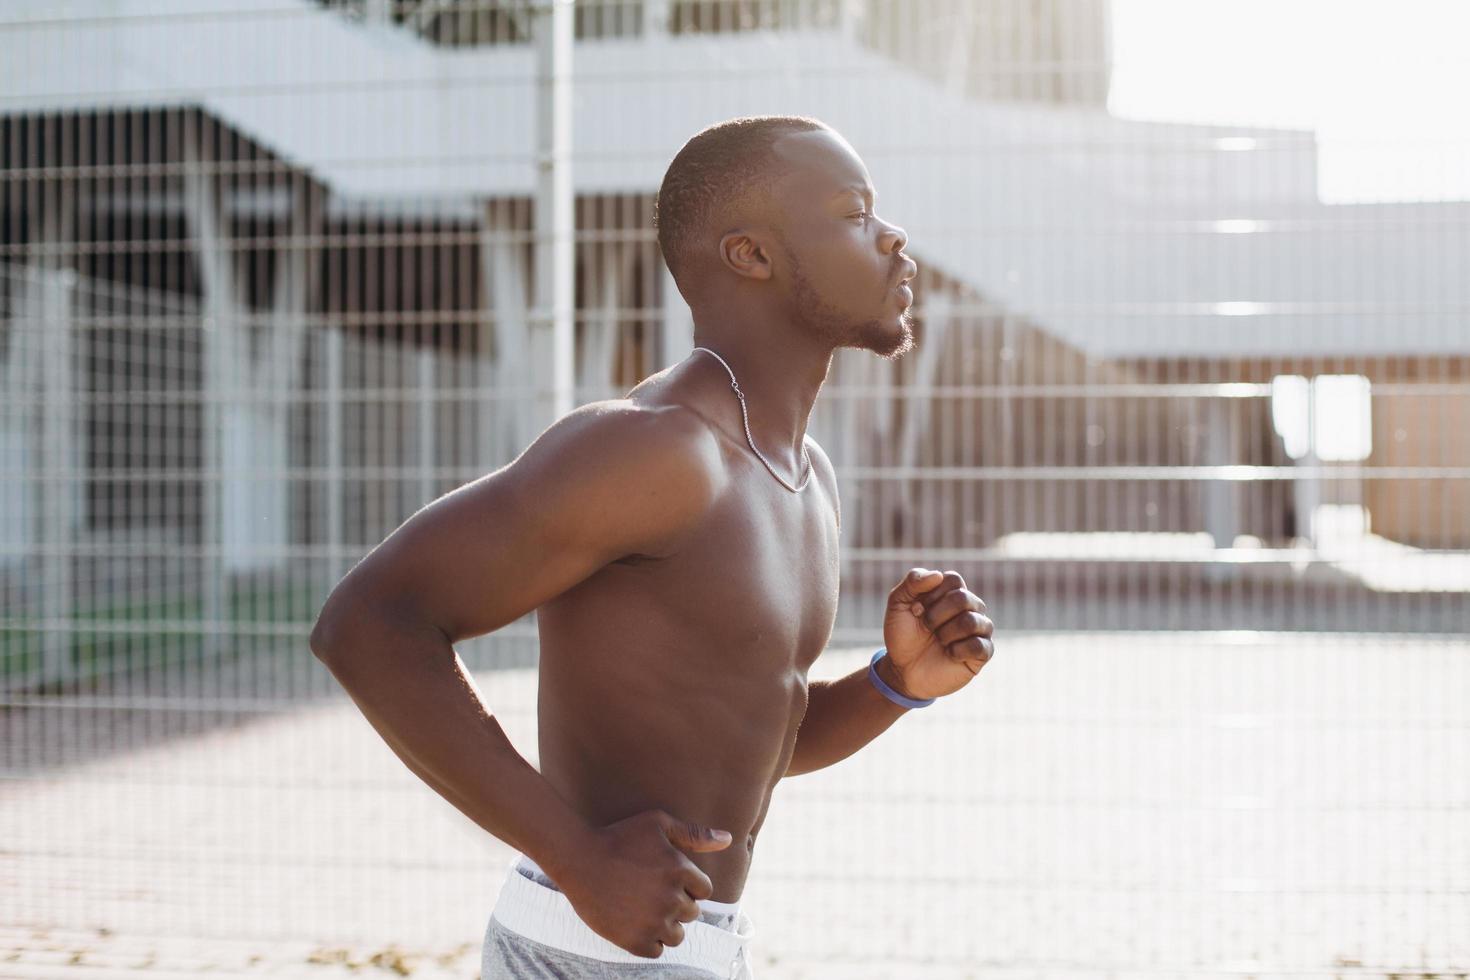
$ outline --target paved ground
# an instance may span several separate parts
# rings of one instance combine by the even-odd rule
[[[969,691],[903,721],[857,758],[780,786],[744,900],[756,927],[761,980],[873,978],[1470,976],[1470,641],[1325,635],[1070,635],[1011,636]],[[0,977],[402,976],[476,978],[480,937],[510,854],[405,770],[345,697],[268,716],[223,713],[206,683],[181,700],[127,698],[118,712],[92,702],[0,715],[8,780],[0,783]],[[519,747],[534,750],[534,674],[522,669],[478,674],[480,687]],[[818,677],[858,667],[867,651],[830,652],[818,665]]]

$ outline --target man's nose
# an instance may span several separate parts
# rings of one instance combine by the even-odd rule
[[[886,237],[892,240],[895,244],[890,248],[889,252],[895,252],[900,251],[908,244],[908,237],[906,231],[900,226],[889,224],[889,230]]]

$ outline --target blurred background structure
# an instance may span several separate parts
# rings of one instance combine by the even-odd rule
[[[985,813],[1014,833],[990,861],[910,895],[892,868],[857,866],[865,825],[889,818],[886,784],[859,760],[801,781],[788,810],[790,866],[757,861],[753,890],[767,884],[766,976],[1131,975],[1355,975],[1470,968],[1470,190],[1324,195],[1318,134],[1270,121],[1243,101],[1262,64],[1241,53],[1240,121],[1146,119],[1148,87],[1118,55],[1148,41],[1189,53],[1176,11],[1142,0],[588,0],[561,4],[510,0],[15,0],[0,10],[0,870],[0,975],[66,975],[101,961],[125,968],[192,976],[182,942],[236,951],[239,970],[306,943],[319,973],[352,959],[332,944],[476,942],[506,855],[381,751],[304,643],[322,599],[350,565],[422,504],[511,460],[561,411],[622,393],[690,352],[693,325],[654,242],[652,203],[668,160],[702,126],[737,115],[798,112],[830,123],[856,147],[916,260],[917,350],[898,362],[840,350],[811,424],[838,469],[844,512],[842,593],[832,662],[877,641],[886,591],[916,561],[960,570],[993,610],[1003,636],[989,694],[893,738],[924,823]],[[536,637],[534,616],[458,650],[531,755]],[[1394,35],[1399,17],[1422,46],[1466,23],[1453,4],[1303,4],[1298,7]],[[886,904],[907,910],[906,945],[826,918]],[[1004,940],[952,912],[956,887],[990,914],[1028,896]],[[1470,155],[1444,131],[1414,152],[1443,174],[1470,168]],[[1126,832],[1160,864],[1133,880],[1102,856]],[[1263,5],[1198,4],[1190,17],[1263,23]],[[1094,946],[1088,936],[1123,892],[1142,902]],[[1118,820],[1106,838],[1064,823],[1061,812]],[[1017,758],[953,751],[1000,737]],[[1164,751],[1218,764],[1152,770]],[[1318,847],[1347,863],[1283,868]],[[1224,851],[1260,873],[1204,867]],[[436,968],[467,977],[474,963],[445,955]],[[1080,767],[1081,744],[1120,743]],[[815,907],[781,891],[835,897]],[[1218,674],[1223,656],[1255,672]]]

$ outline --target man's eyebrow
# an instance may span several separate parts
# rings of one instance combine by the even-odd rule
[[[876,201],[877,197],[876,192],[872,191],[861,185],[854,184],[845,186],[833,195],[833,199],[848,193],[855,193],[869,200],[872,206],[876,206]]]

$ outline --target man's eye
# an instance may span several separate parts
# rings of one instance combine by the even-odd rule
[[[860,212],[850,216],[851,217],[858,217],[865,218],[868,216],[868,212]]]

